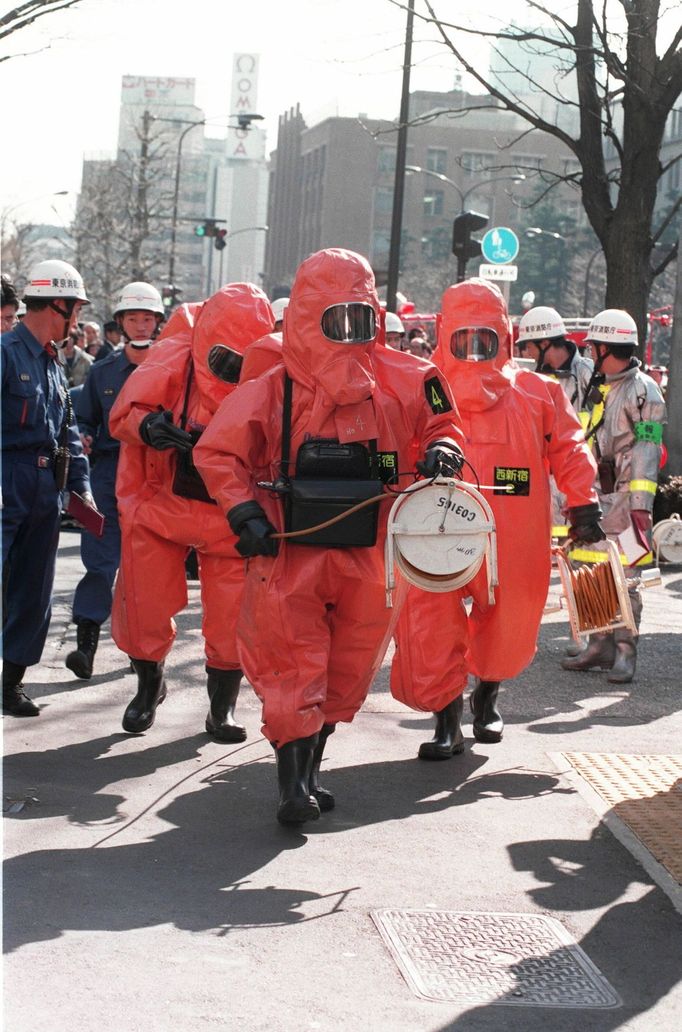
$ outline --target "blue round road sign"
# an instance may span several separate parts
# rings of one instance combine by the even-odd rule
[[[484,258],[491,264],[506,264],[514,261],[519,251],[519,240],[516,234],[510,229],[506,227],[495,227],[487,232],[481,240],[481,251]]]

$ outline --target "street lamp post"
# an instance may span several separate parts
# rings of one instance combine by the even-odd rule
[[[386,306],[388,311],[395,311],[399,272],[404,192],[405,162],[407,150],[407,136],[409,117],[409,96],[414,10],[414,0],[408,0],[405,42],[404,49],[401,101],[397,142],[390,243],[387,276]]]
[[[465,191],[453,180],[441,173],[415,165],[405,165],[405,171],[409,173],[418,173],[435,178],[454,188],[458,195],[460,200],[460,213],[464,211],[466,199],[472,193],[484,186],[500,182],[507,182],[520,183],[526,180],[525,174],[498,177],[478,182]]]
[[[179,189],[181,169],[182,146],[187,135],[192,129],[205,124],[205,119],[187,123],[185,128],[179,135],[178,140],[175,175],[171,232],[168,279],[169,284],[174,284],[175,253],[178,215],[179,195]],[[171,120],[176,121],[180,122],[180,120]]]
[[[154,121],[165,122],[177,125],[186,125],[185,129],[179,134],[177,150],[173,200],[173,207],[171,219],[171,239],[169,261],[168,281],[171,286],[174,282],[176,241],[177,231],[182,153],[182,149],[186,135],[195,127],[208,124],[206,119],[192,121],[156,116],[151,116]],[[238,125],[227,125],[227,129],[249,130],[253,121],[262,120],[264,116],[254,113],[242,112],[236,115]]]

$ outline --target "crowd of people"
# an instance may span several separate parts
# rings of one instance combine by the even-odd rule
[[[72,601],[77,645],[66,657],[67,668],[86,681],[93,672],[101,629],[111,615],[111,635],[136,674],[136,690],[121,719],[130,735],[148,732],[168,691],[166,662],[176,634],[174,618],[187,604],[186,559],[191,550],[198,556],[208,707],[206,732],[221,742],[243,742],[247,732],[234,716],[244,674],[262,702],[262,732],[276,750],[280,823],[300,825],[336,805],[318,778],[326,743],[339,723],[350,723],[361,707],[392,636],[396,643],[390,691],[408,707],[435,714],[435,735],[417,750],[423,760],[446,760],[464,751],[462,698],[470,675],[474,738],[490,745],[502,740],[499,688],[532,662],[550,578],[552,541],[563,537],[575,565],[605,561],[605,544],[630,528],[645,547],[635,566],[622,554],[636,626],[640,619],[639,569],[650,562],[652,519],[666,409],[658,384],[639,367],[636,325],[626,311],[606,310],[593,317],[586,337],[592,357],[580,357],[555,309],[535,307],[520,320],[518,347],[536,363],[534,372],[515,363],[510,319],[503,296],[494,284],[473,278],[444,291],[434,347],[419,329],[407,333],[398,315],[381,309],[370,263],[349,249],[329,248],[309,256],[297,270],[289,298],[271,302],[254,284],[229,283],[206,300],[178,307],[167,322],[160,293],[152,284],[135,281],[122,287],[105,328],[79,318],[89,302],[82,276],[64,261],[40,261],[31,269],[21,301],[9,282],[2,280],[3,714],[36,717],[41,711],[24,689],[25,670],[40,661],[49,626],[62,507],[80,512],[82,576]],[[466,478],[488,490],[497,535],[498,585],[483,566],[464,587],[431,594],[400,579],[391,609],[385,605],[384,547],[388,508],[376,502],[422,480]],[[609,682],[629,683],[636,673],[637,633],[623,627],[601,630],[561,662],[570,671],[605,669]]]

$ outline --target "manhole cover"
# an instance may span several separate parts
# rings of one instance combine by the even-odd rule
[[[469,1005],[475,1004],[577,1008],[613,1008],[621,1004],[618,994],[558,921],[541,915],[513,914],[490,914],[425,910],[380,910],[372,912],[372,917],[406,981],[415,994],[428,1000]]]

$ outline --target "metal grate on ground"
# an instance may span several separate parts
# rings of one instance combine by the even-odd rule
[[[557,920],[541,915],[386,909],[372,912],[372,918],[410,989],[418,996],[429,1001],[457,1003],[462,1006],[484,1005],[567,1008],[613,1008],[621,1005],[619,996],[581,948]]]
[[[612,811],[637,837],[640,841],[677,882],[682,885],[682,756],[666,755],[633,755],[570,752],[560,754],[599,795],[612,807]]]

